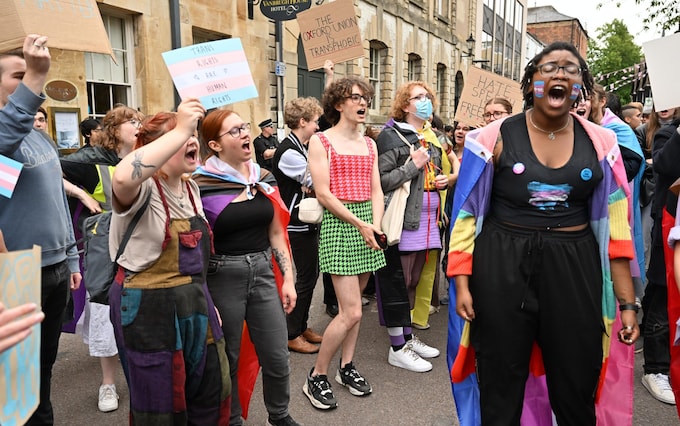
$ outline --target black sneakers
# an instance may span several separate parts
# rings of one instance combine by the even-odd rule
[[[369,395],[372,391],[371,387],[363,376],[357,371],[352,362],[351,362],[342,367],[340,367],[337,372],[335,378],[336,382],[347,387],[351,394],[357,396],[362,396]]]
[[[332,390],[330,384],[326,375],[319,375],[312,377],[311,374],[315,368],[312,368],[303,387],[303,392],[308,398],[314,407],[320,409],[325,410],[337,408],[337,402]]]
[[[273,420],[270,416],[268,422],[269,425],[274,426],[300,426],[289,414],[285,417],[277,420]]]

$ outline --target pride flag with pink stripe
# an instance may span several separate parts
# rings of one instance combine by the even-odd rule
[[[214,108],[248,99],[257,97],[258,93],[240,39],[234,38],[202,43],[161,53],[171,75],[176,88],[182,99],[198,98],[207,109]]]
[[[7,198],[11,198],[19,177],[23,164],[6,157],[0,155],[0,195]]]

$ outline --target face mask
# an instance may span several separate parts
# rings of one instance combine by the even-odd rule
[[[415,116],[423,120],[428,120],[431,116],[433,112],[433,106],[431,100],[426,98],[426,99],[416,102],[416,109]]]

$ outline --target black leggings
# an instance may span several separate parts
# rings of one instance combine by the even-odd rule
[[[471,338],[477,358],[482,425],[519,425],[532,346],[535,341],[541,347],[551,405],[560,425],[596,425],[594,399],[602,363],[602,334],[604,329],[601,315],[602,275],[597,244],[590,227],[580,232],[540,231],[515,227],[487,220],[476,242],[470,287],[476,318],[472,323]]]

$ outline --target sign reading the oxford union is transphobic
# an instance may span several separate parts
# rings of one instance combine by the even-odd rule
[[[198,98],[206,109],[210,109],[248,99],[257,97],[258,95],[240,39],[234,38],[203,43],[185,47],[162,53],[163,58],[169,70],[176,88],[182,99],[193,98]]]
[[[39,400],[40,372],[40,325],[36,324],[27,338],[13,347],[0,354],[0,424],[7,426],[24,425],[37,407]],[[0,294],[6,307],[11,308],[27,303],[41,304],[41,256],[40,247],[34,246],[32,250],[17,251],[6,253],[0,253]]]

